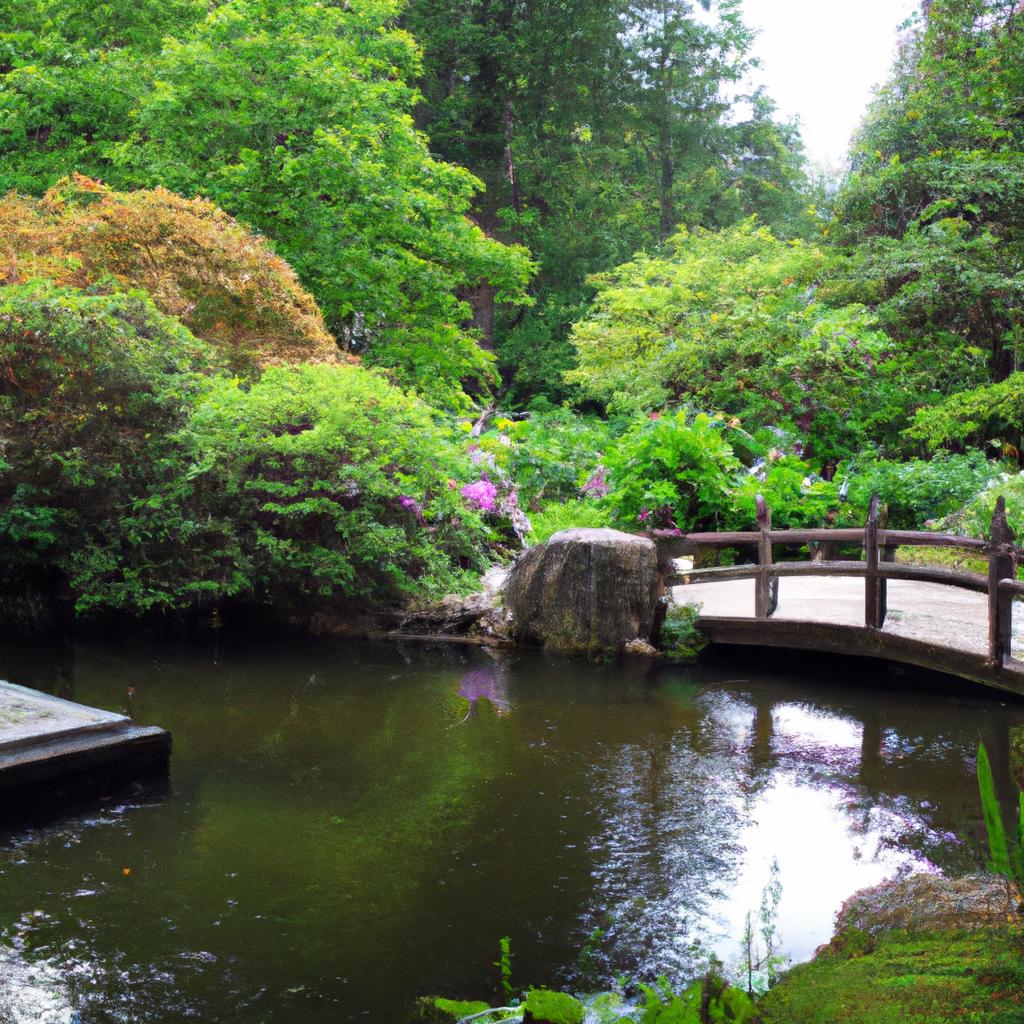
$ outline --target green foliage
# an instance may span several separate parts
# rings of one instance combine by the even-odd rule
[[[515,994],[512,985],[512,973],[511,964],[512,956],[510,946],[510,937],[506,936],[499,941],[499,956],[492,966],[498,967],[501,991],[508,1000]]]
[[[761,494],[772,513],[774,528],[807,528],[834,525],[853,515],[853,509],[839,500],[839,488],[835,482],[827,482],[814,476],[808,463],[791,454],[779,454],[774,449],[762,460],[759,471],[742,473],[732,493],[728,515],[725,520],[726,528],[749,530],[757,518],[756,497]]]
[[[997,454],[1021,458],[1024,451],[1024,373],[1013,373],[1004,380],[957,392],[934,404],[918,411],[906,433],[907,438],[923,443],[930,449],[985,444]]]
[[[991,1024],[1016,1024],[1020,1019],[1019,993],[1024,990],[1024,947],[1019,933],[1007,930],[953,934],[941,932],[913,935],[890,933],[872,939],[869,944],[822,955],[789,971],[760,1002],[759,1011],[763,1024],[913,1024],[946,1024],[951,1021],[969,1020]]]
[[[584,1024],[584,1007],[578,1000],[567,994],[544,989],[532,989],[528,990],[524,1004],[524,1010],[531,1020],[541,1024]]]
[[[525,251],[506,247],[488,237],[466,216],[480,185],[466,170],[434,160],[410,116],[420,59],[412,38],[393,27],[399,6],[391,0],[363,0],[354,4],[289,3],[282,0],[225,0],[203,13],[190,3],[172,6],[162,42],[148,26],[144,45],[125,46],[135,19],[151,18],[147,5],[126,7],[119,23],[83,37],[63,38],[63,20],[49,4],[20,6],[16,32],[3,35],[6,56],[0,58],[0,187],[40,193],[58,178],[77,170],[121,187],[161,185],[187,196],[203,195],[268,236],[314,295],[341,344],[442,404],[464,405],[463,385],[480,390],[491,380],[491,360],[465,325],[470,311],[458,293],[485,280],[496,288],[499,300],[521,301],[532,267]]]
[[[962,455],[939,454],[929,460],[914,459],[902,462],[875,459],[868,456],[858,457],[851,465],[842,467],[849,475],[849,497],[851,504],[859,509],[866,509],[872,496],[876,494],[889,510],[889,525],[895,529],[924,529],[930,522],[955,512],[970,502],[1001,474],[1003,467],[999,464],[986,460],[983,453],[975,451]]]
[[[481,1001],[464,1001],[441,998],[424,998],[419,1001],[419,1017],[418,1024],[456,1024],[464,1018],[485,1012],[489,1009],[488,1004]]]
[[[757,1019],[757,1009],[747,994],[710,974],[706,979],[695,982],[682,992],[675,993],[663,978],[653,985],[641,985],[642,1001],[638,1018],[639,1024],[707,1024],[711,1022],[733,1022],[737,1024],[753,1024]]]
[[[777,861],[773,860],[770,879],[763,891],[755,925],[750,912],[746,913],[743,938],[744,970],[747,993],[752,997],[756,994],[761,995],[777,982],[782,969],[788,961],[786,957],[779,953],[780,937],[777,930],[778,908],[782,893],[782,889]]]
[[[672,603],[669,607],[660,631],[660,648],[670,658],[688,661],[695,659],[707,642],[696,624],[700,614],[701,605],[697,604],[676,605]]]
[[[143,293],[98,295],[36,283],[0,289],[0,426],[4,439],[0,484],[0,561],[11,584],[28,574],[58,574],[72,582],[84,607],[99,599],[141,610],[163,602],[171,591],[188,589],[197,566],[201,575],[222,562],[230,566],[233,554],[214,522],[169,511],[164,501],[182,486],[183,463],[171,437],[187,423],[188,409],[204,389],[203,373],[219,365],[215,352],[171,318],[162,315]],[[159,572],[149,575],[149,559],[159,558]]]
[[[287,598],[361,599],[378,606],[420,595],[438,596],[470,585],[469,570],[482,568],[489,532],[478,514],[465,506],[452,477],[471,478],[472,470],[458,445],[436,424],[431,411],[373,374],[354,367],[320,365],[271,368],[250,389],[223,377],[211,381],[180,437],[194,489],[232,522],[249,568],[249,587],[268,600]]]
[[[531,513],[530,518],[532,529],[529,538],[531,543],[542,543],[560,531],[573,528],[605,528],[613,526],[613,514],[607,503],[599,500],[589,499],[553,502],[544,506],[540,512]]]
[[[1012,830],[1012,835],[1008,837],[991,767],[985,746],[982,742],[978,747],[977,772],[979,791],[991,857],[988,869],[1005,877],[1019,888],[1024,887],[1024,792],[1018,792],[1017,822]]]
[[[542,0],[526,5],[510,0],[410,0],[405,23],[424,48],[422,123],[438,152],[478,174],[488,187],[476,206],[482,224],[499,235],[526,244],[539,258],[535,311],[498,322],[498,353],[512,402],[524,403],[538,393],[559,401],[570,395],[560,375],[574,360],[566,335],[591,298],[585,280],[656,244],[679,224],[722,225],[755,213],[788,232],[801,229],[802,154],[795,127],[778,123],[771,100],[762,95],[748,96],[736,88],[748,69],[751,37],[735,3],[724,4],[703,16],[690,3],[623,0]]]
[[[32,574],[60,580],[82,613],[107,609],[138,614],[238,596],[279,605],[360,601],[373,607],[468,588],[498,536],[459,495],[459,484],[477,475],[459,444],[421,403],[359,367],[330,365],[273,368],[250,385],[217,373],[218,355],[140,293],[101,295],[37,284],[0,288],[0,423],[5,439],[0,478],[0,560],[10,580]]]
[[[701,414],[690,419],[683,410],[673,414],[640,420],[625,433],[606,458],[612,489],[609,500],[617,522],[629,528],[666,528],[690,531],[698,527],[713,529],[727,507],[733,479],[740,465],[726,437],[726,427],[723,422]]]
[[[903,50],[894,75],[875,101],[852,151],[853,172],[838,196],[834,229],[842,241],[856,246],[861,278],[874,293],[879,320],[914,362],[916,372],[932,378],[925,398],[929,404],[955,392],[1000,382],[1016,369],[1022,326],[1024,230],[1024,123],[1014,115],[1024,94],[1024,53],[1018,6],[999,0],[934,0]],[[1010,407],[988,413],[984,388],[961,408],[955,400],[915,424],[913,436],[934,445],[961,438],[986,441],[985,430],[1001,431],[1017,422],[1000,415]],[[990,396],[1001,404],[1006,395],[994,393]]]
[[[975,537],[987,538],[997,501],[1002,496],[1006,501],[1006,515],[1011,528],[1018,539],[1024,538],[1024,475],[1003,473],[994,479],[962,507],[947,516],[938,524],[943,530]]]
[[[580,416],[564,408],[547,413],[534,413],[527,419],[513,425],[507,432],[513,443],[508,452],[508,468],[520,487],[523,500],[532,504],[575,499],[599,469],[604,453],[612,442],[614,432],[609,424],[592,416]]]
[[[903,364],[867,307],[845,301],[830,280],[844,272],[843,259],[815,244],[782,241],[750,220],[726,230],[682,232],[673,238],[666,256],[643,256],[595,279],[599,294],[587,318],[574,327],[573,342],[579,352],[579,367],[566,376],[588,396],[619,410],[639,411],[678,401],[739,418],[750,430],[775,425],[806,437],[819,457],[838,457],[857,449],[868,437],[889,436],[906,422],[912,398],[907,392]]]

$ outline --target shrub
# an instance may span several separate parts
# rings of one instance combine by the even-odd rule
[[[107,602],[143,610],[183,584],[206,558],[231,560],[231,549],[214,555],[222,536],[203,519],[186,519],[169,509],[156,492],[175,493],[186,468],[170,438],[187,422],[190,405],[205,385],[202,374],[218,366],[217,354],[173,319],[162,315],[144,294],[92,295],[38,283],[0,289],[0,559],[9,580],[40,573],[75,580],[84,569],[77,594],[84,606],[92,602],[86,591],[103,590]],[[148,579],[143,566],[159,552],[160,572]]]
[[[868,459],[864,461],[858,460],[849,467],[849,497],[851,505],[864,511],[875,493],[889,507],[889,526],[899,529],[922,529],[928,522],[951,514],[967,505],[997,477],[1003,468],[1000,464],[987,460],[982,452],[975,451],[962,455],[940,453],[929,460],[915,459],[903,462]],[[994,510],[994,495],[991,503]]]
[[[677,528],[685,532],[699,527],[712,529],[720,522],[730,503],[730,494],[740,464],[726,438],[726,425],[720,420],[701,414],[690,420],[684,410],[673,414],[637,421],[623,436],[606,457],[612,487],[609,499],[616,521],[627,529],[648,528]]]
[[[554,502],[544,507],[541,512],[531,514],[530,518],[532,529],[529,538],[532,543],[542,543],[561,530],[573,528],[597,528],[610,527],[612,523],[612,513],[606,502],[581,499],[576,501]]]
[[[612,440],[612,429],[608,423],[591,416],[581,416],[566,409],[560,409],[544,414],[535,413],[529,419],[512,425],[509,434],[514,443],[508,455],[508,467],[520,487],[525,501],[536,502],[574,499],[599,469],[604,452]]]
[[[187,460],[186,472],[207,510],[232,524],[234,546],[242,552],[248,578],[246,589],[259,599],[358,601],[379,607],[468,587],[486,563],[485,552],[497,537],[459,491],[476,473],[455,439],[439,426],[430,410],[372,372],[355,367],[320,365],[270,368],[250,389],[222,376],[211,381],[178,439]]]
[[[987,537],[998,497],[1006,498],[1006,513],[1009,524],[1019,542],[1024,538],[1024,473],[1012,474],[1003,473],[994,479],[962,507],[944,518],[938,525],[946,531],[977,537]]]
[[[35,283],[0,290],[0,564],[9,578],[43,576],[73,599],[80,613],[109,609],[131,613],[188,608],[198,602],[240,596],[281,605],[323,603],[386,606],[469,586],[501,540],[494,520],[469,507],[459,489],[478,475],[459,443],[423,404],[361,367],[326,364],[270,368],[251,386],[219,372],[219,355],[141,293],[100,295]]]
[[[64,286],[111,292],[144,288],[160,312],[178,317],[192,333],[221,348],[236,367],[247,369],[288,360],[337,360],[341,355],[312,297],[303,288],[289,265],[272,251],[266,242],[203,199],[186,199],[162,188],[119,193],[78,174],[52,187],[39,202],[9,194],[0,200],[0,260],[9,283],[44,277]]]
[[[700,604],[673,605],[669,607],[660,631],[660,646],[664,653],[672,658],[683,660],[693,660],[707,644],[706,640],[696,625],[701,609]]]

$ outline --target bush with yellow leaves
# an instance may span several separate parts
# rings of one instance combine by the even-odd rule
[[[236,370],[247,371],[284,362],[320,362],[344,360],[313,298],[301,285],[291,267],[260,237],[204,199],[187,199],[161,188],[119,193],[94,180],[76,174],[57,183],[39,201],[10,193],[0,199],[0,284],[19,284],[35,278],[94,292],[145,290],[162,313],[176,317],[196,336],[217,346]]]

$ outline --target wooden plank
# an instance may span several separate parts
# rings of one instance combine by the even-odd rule
[[[913,531],[891,530],[886,529],[879,532],[880,544],[894,546],[950,547],[983,552],[987,550],[987,542],[982,539],[920,531]]]
[[[980,574],[931,567],[886,563],[880,563],[876,571],[879,576],[889,580],[940,584],[983,593],[988,589],[987,577]],[[839,561],[835,562],[776,562],[770,566],[771,575],[779,577],[821,576],[866,577],[868,570],[863,562]],[[760,572],[760,567],[753,565],[736,566],[701,570],[691,570],[669,575],[666,579],[667,586],[684,586],[690,584],[755,579]]]
[[[1011,655],[1012,621],[1012,601],[1009,594],[1000,590],[1000,584],[1003,580],[1016,578],[1016,553],[1013,534],[1006,516],[1004,496],[1000,496],[997,500],[990,527],[988,590],[989,662],[998,670]]]
[[[881,628],[879,612],[878,571],[879,542],[878,538],[879,502],[878,495],[873,495],[870,502],[868,515],[864,530],[865,572],[865,624],[868,628],[877,629]]]
[[[1012,662],[995,669],[983,654],[969,652],[862,626],[852,626],[804,620],[734,618],[701,616],[696,624],[712,644],[804,650],[858,657],[870,657],[907,664],[960,677],[1024,697],[1024,664]]]

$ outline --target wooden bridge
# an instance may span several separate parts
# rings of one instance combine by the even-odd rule
[[[1017,560],[1024,550],[1016,546],[1000,497],[993,517],[988,541],[936,533],[887,529],[887,512],[873,499],[864,529],[772,529],[770,509],[758,497],[757,531],[705,533],[658,539],[673,556],[692,554],[697,562],[708,550],[739,549],[757,553],[755,563],[719,568],[696,568],[670,574],[666,581],[678,603],[699,603],[703,607],[696,623],[712,644],[766,646],[881,658],[948,673],[1024,696],[1024,643],[1022,634],[1019,652],[1014,640],[1013,611],[1015,598],[1024,597],[1024,582],[1017,581]],[[988,574],[895,562],[899,547],[947,548],[965,551],[988,562]],[[775,551],[781,548],[796,548],[826,554],[827,558],[776,562]],[[860,547],[864,560],[841,560],[827,553]],[[780,580],[786,581],[780,607]]]

